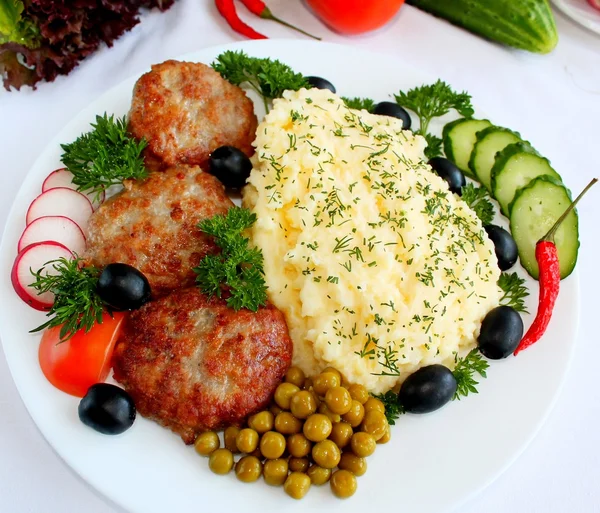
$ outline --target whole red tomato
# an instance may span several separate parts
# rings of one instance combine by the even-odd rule
[[[345,34],[357,34],[367,32],[381,27],[393,17],[403,4],[405,0],[306,0],[307,3],[321,20],[338,32]]]

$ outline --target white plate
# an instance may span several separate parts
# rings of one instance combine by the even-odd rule
[[[478,394],[453,403],[435,413],[423,416],[404,415],[393,428],[391,443],[379,447],[369,461],[369,470],[360,480],[356,496],[343,502],[334,498],[327,487],[313,489],[301,503],[289,499],[281,489],[268,487],[262,482],[251,485],[239,483],[232,474],[223,478],[209,473],[206,460],[196,455],[192,447],[186,447],[176,435],[140,417],[129,431],[117,437],[102,436],[80,423],[77,413],[78,400],[53,388],[44,378],[37,363],[38,336],[29,335],[27,330],[42,323],[43,313],[35,312],[17,298],[10,283],[9,273],[29,202],[39,193],[44,176],[60,165],[60,143],[73,140],[88,128],[95,115],[105,111],[123,116],[128,109],[134,77],[105,94],[68,124],[40,156],[17,195],[8,220],[0,252],[0,329],[7,360],[23,401],[44,436],[62,458],[91,485],[130,512],[156,513],[206,510],[260,512],[343,511],[347,513],[387,508],[414,513],[438,513],[450,510],[497,477],[518,456],[539,429],[554,402],[572,354],[578,320],[578,282],[575,275],[564,281],[549,332],[539,344],[514,358],[492,363],[486,380],[481,381]],[[209,63],[224,49],[243,49],[251,55],[277,57],[302,73],[326,77],[336,84],[341,95],[388,99],[391,93],[437,79],[424,75],[393,58],[336,45],[298,41],[250,42],[210,49],[188,55],[183,58]],[[537,286],[531,281],[530,310],[535,308]]]
[[[554,5],[564,14],[568,17],[592,31],[600,35],[600,11],[595,9],[585,0],[553,0]]]

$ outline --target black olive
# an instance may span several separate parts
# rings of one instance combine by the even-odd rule
[[[124,390],[114,385],[105,383],[98,383],[90,387],[85,395],[81,400],[78,408],[79,418],[84,424],[101,433],[111,435],[119,434],[125,431],[131,427],[136,417],[136,409],[133,401],[129,394]]]
[[[402,125],[403,129],[407,130],[411,128],[411,119],[409,113],[402,107],[396,103],[388,101],[384,101],[375,105],[373,112],[374,114],[387,116],[396,118],[402,120],[403,124]]]
[[[137,269],[127,264],[121,263],[113,263],[107,265],[102,272],[97,283],[97,292],[101,299],[116,310],[130,310],[139,308],[151,298],[151,290],[150,285],[146,277]]]
[[[488,236],[495,246],[495,252],[500,270],[504,271],[509,269],[517,262],[518,252],[516,242],[508,231],[501,227],[496,225],[490,224],[485,227]]]
[[[489,312],[485,317],[482,323],[478,340],[479,351],[485,356],[490,359],[496,360],[505,358],[514,352],[523,336],[523,322],[518,312],[509,306],[499,306]]]
[[[442,365],[435,364],[427,366],[421,368],[409,376],[403,383],[400,389],[398,399],[400,404],[407,412],[414,413],[428,413],[436,410],[442,407],[452,399],[457,389],[457,382],[450,369]]]
[[[455,164],[449,160],[443,157],[434,157],[429,162],[429,164],[436,173],[449,184],[450,191],[460,196],[462,195],[462,187],[466,185],[465,176]]]
[[[251,162],[247,155],[237,148],[230,146],[221,146],[212,152],[209,158],[209,172],[222,182],[226,187],[234,189],[242,188],[250,175],[252,168]]]
[[[305,78],[308,82],[313,88],[322,89],[326,89],[332,92],[332,93],[336,93],[336,89],[334,85],[330,82],[322,77],[314,76],[306,76]]]

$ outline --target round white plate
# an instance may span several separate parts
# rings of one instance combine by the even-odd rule
[[[592,31],[600,35],[600,11],[595,9],[585,0],[553,0],[554,5],[564,14],[568,17]]]
[[[7,360],[20,393],[34,421],[53,448],[82,478],[126,510],[138,513],[156,513],[206,510],[260,512],[342,511],[348,513],[387,508],[414,513],[439,513],[453,508],[497,477],[528,444],[549,412],[564,377],[573,348],[578,320],[578,282],[575,275],[564,281],[549,332],[540,343],[517,357],[491,363],[487,378],[479,384],[479,394],[452,403],[437,412],[425,416],[404,415],[392,429],[392,440],[369,458],[369,471],[360,479],[356,496],[344,502],[334,498],[327,487],[315,488],[299,503],[288,498],[280,488],[271,488],[261,482],[250,485],[237,481],[233,474],[224,477],[211,474],[205,461],[171,432],[140,417],[129,431],[116,437],[102,436],[79,422],[77,412],[78,400],[53,388],[44,378],[37,363],[38,337],[27,333],[45,318],[18,299],[11,286],[9,275],[29,202],[40,193],[43,178],[60,164],[60,143],[74,140],[81,133],[88,130],[95,115],[106,111],[120,116],[127,113],[136,76],[106,93],[65,127],[38,159],[19,192],[10,213],[0,252],[0,329]],[[183,57],[188,60],[209,63],[225,49],[242,49],[251,55],[279,58],[304,74],[330,78],[344,96],[367,96],[379,100],[388,99],[392,93],[435,80],[392,58],[337,45],[299,41],[260,41],[208,49]],[[530,311],[535,311],[537,285],[531,281]],[[532,316],[525,316],[526,327]]]

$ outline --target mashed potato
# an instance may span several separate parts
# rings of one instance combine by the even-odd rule
[[[484,315],[499,303],[500,293],[496,283],[500,275],[492,243],[488,240],[477,217],[424,162],[425,139],[402,130],[400,120],[348,109],[338,97],[328,91],[312,89],[285,93],[258,127],[253,170],[242,200],[259,216],[251,232],[252,242],[263,250],[265,271],[270,300],[284,312],[294,344],[294,363],[311,376],[330,364],[340,370],[350,382],[363,384],[373,393],[385,392],[423,365],[442,363],[452,366],[455,356],[473,347]]]

